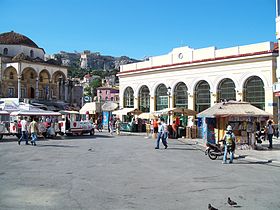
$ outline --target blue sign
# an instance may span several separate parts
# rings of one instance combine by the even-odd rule
[[[90,102],[90,97],[89,96],[85,96],[84,99],[84,101],[88,102],[89,100]]]
[[[102,119],[103,126],[107,126],[109,122],[109,112],[104,111],[103,114],[103,121]]]

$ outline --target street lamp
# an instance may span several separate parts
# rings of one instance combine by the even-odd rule
[[[170,99],[171,91],[171,87],[169,87],[167,88],[168,102],[168,109],[170,109]],[[168,111],[168,122],[170,126],[170,111]]]

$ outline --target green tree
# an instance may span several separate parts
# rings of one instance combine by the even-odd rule
[[[92,91],[91,92],[92,96],[96,96],[97,94],[97,88],[101,86],[102,84],[102,82],[100,78],[95,78],[97,79],[94,79],[90,82],[89,87],[90,87]]]

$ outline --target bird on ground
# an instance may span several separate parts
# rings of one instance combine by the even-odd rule
[[[218,210],[218,209],[214,207],[210,204],[208,204],[208,210]]]
[[[229,198],[231,197],[228,197],[228,204],[232,206],[234,206],[238,204],[234,201]]]

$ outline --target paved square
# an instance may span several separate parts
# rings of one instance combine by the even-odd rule
[[[169,140],[169,148],[165,151],[162,145],[160,150],[155,150],[155,140],[147,139],[142,136],[110,136],[105,133],[98,133],[93,137],[87,136],[66,138],[62,139],[39,141],[36,147],[29,145],[17,145],[17,141],[10,141],[0,142],[0,209],[87,209],[101,210],[112,209],[161,209],[207,209],[208,203],[220,209],[232,209],[226,202],[229,196],[238,203],[240,209],[280,209],[280,202],[279,198],[280,190],[280,168],[273,166],[240,160],[235,160],[233,165],[222,165],[221,160],[211,161],[196,145],[184,144],[176,140]]]

